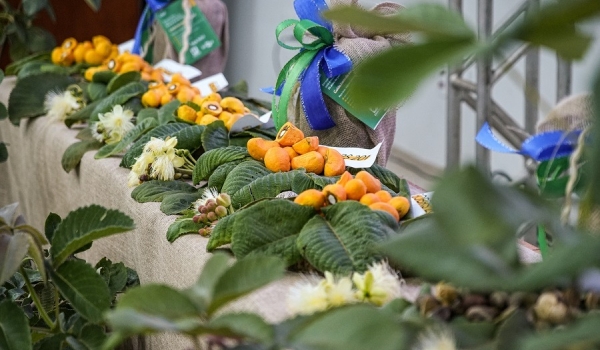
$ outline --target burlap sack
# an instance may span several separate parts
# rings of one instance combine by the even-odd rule
[[[296,93],[288,106],[288,119],[298,127],[307,135],[318,136],[321,144],[330,146],[347,147],[371,148],[383,141],[377,160],[378,164],[385,166],[393,143],[396,125],[396,109],[390,110],[374,130],[364,124],[331,99],[324,95],[326,105],[336,126],[326,130],[311,130],[301,106],[299,95]],[[410,42],[410,34],[406,33],[383,36],[363,29],[334,23],[333,32],[337,48],[348,56],[355,65],[368,58],[395,45],[404,44]],[[397,14],[403,7],[395,3],[385,2],[374,7],[371,11],[385,15]],[[357,0],[331,0],[331,7],[351,4],[357,7]]]
[[[195,0],[200,9],[207,18],[213,29],[221,42],[221,46],[210,53],[192,65],[202,71],[202,76],[207,77],[221,72],[224,70],[228,54],[229,44],[228,14],[226,5],[220,0]],[[162,27],[158,23],[154,23],[152,30],[154,31],[154,40],[153,59],[155,63],[163,59],[167,58],[179,61],[178,54],[174,49]]]

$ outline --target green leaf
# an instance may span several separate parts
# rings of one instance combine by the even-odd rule
[[[109,309],[111,301],[110,293],[108,287],[101,276],[97,273],[92,266],[83,261],[77,260],[71,260],[65,262],[55,270],[49,270],[52,280],[61,293],[72,305],[75,310],[85,318],[93,323],[98,323],[102,321],[103,317],[103,313]],[[69,216],[66,217],[64,221],[68,220]]]
[[[22,3],[23,8],[23,12],[28,16],[32,16],[36,14],[41,10],[45,8],[48,4],[48,0],[23,0]]]
[[[248,313],[230,313],[228,314],[220,315],[209,321],[207,327],[212,335],[218,335],[228,337],[239,337],[269,344],[273,342],[274,338],[274,330],[272,326],[267,323],[259,315]]]
[[[283,262],[279,258],[263,256],[257,256],[255,257],[248,257],[237,261],[226,271],[221,275],[214,288],[212,300],[207,311],[210,316],[224,305],[272,282],[283,277],[285,271]]]
[[[340,177],[329,177],[321,176],[311,173],[305,173],[300,173],[295,176],[292,185],[292,191],[296,193],[301,193],[308,189],[316,189],[320,190],[327,185],[335,183]]]
[[[196,150],[201,147],[201,136],[205,128],[204,126],[200,125],[191,125],[186,127],[172,135],[172,136],[177,138],[177,142],[176,149],[186,149],[192,152]]]
[[[3,120],[7,118],[8,116],[8,111],[5,105],[1,103],[0,104],[0,120]]]
[[[27,47],[30,52],[49,51],[56,47],[56,41],[53,35],[48,31],[40,27],[33,26],[28,29],[27,34]]]
[[[527,338],[524,342],[520,343],[522,349],[527,350],[547,350],[573,348],[579,346],[590,349],[595,348],[600,340],[600,334],[598,330],[600,326],[600,315],[594,313],[590,313],[582,316],[572,323],[564,326],[552,332],[548,331],[538,333]]]
[[[287,265],[292,265],[300,260],[301,256],[296,243],[298,236],[305,225],[315,214],[314,208],[307,206],[302,206],[284,199],[264,200],[237,213],[233,224],[232,249],[237,258],[243,258],[248,255],[255,254],[279,256],[286,261]]]
[[[161,202],[166,195],[178,193],[188,193],[192,194],[198,192],[196,188],[182,181],[165,181],[153,180],[151,181],[145,182],[138,186],[132,191],[131,196],[132,198],[140,203],[151,202]]]
[[[29,241],[26,234],[22,233],[16,233],[13,235],[0,233],[0,285],[1,285],[12,277],[14,273],[18,270],[21,265],[23,259],[27,254],[29,246]]]
[[[223,253],[216,253],[211,256],[204,266],[201,273],[196,282],[191,287],[184,291],[197,306],[199,310],[205,311],[213,299],[213,296],[215,287],[223,275],[229,268],[230,257]]]
[[[8,350],[23,350],[32,349],[32,341],[27,317],[20,307],[11,301],[9,300],[0,301],[0,348]]]
[[[5,74],[3,70],[1,68],[0,71],[0,82],[2,82],[5,77]]]
[[[196,184],[203,180],[207,180],[212,173],[221,165],[230,162],[244,159],[249,156],[246,148],[244,147],[230,146],[228,147],[210,150],[201,155],[199,159],[197,160],[193,175],[193,183]]]
[[[228,132],[223,121],[219,120],[206,125],[206,128],[202,134],[201,139],[202,145],[205,151],[229,146],[229,139]]]
[[[6,70],[5,71],[6,75],[17,75],[22,67],[27,63],[34,61],[43,61],[50,62],[50,52],[38,52],[19,60],[11,62],[10,64],[6,66]]]
[[[32,258],[35,263],[44,282],[45,283],[47,279],[46,271],[44,261],[44,251],[40,242],[32,235],[29,234],[26,236],[29,242],[28,255]]]
[[[90,205],[92,206],[83,207],[69,213],[61,222],[54,233],[50,250],[54,267],[56,268],[78,249],[100,238],[131,230],[135,228],[133,221],[130,217],[116,210],[110,210],[97,205]]]
[[[143,122],[145,121],[143,120],[151,119],[155,121],[158,126],[158,109],[154,108],[144,108],[138,112],[137,117],[136,115],[137,123],[139,124]]]
[[[171,124],[161,125],[155,128],[143,136],[134,143],[126,153],[123,157],[120,166],[122,167],[131,168],[135,162],[136,157],[140,156],[146,143],[151,140],[152,137],[164,139],[168,136],[172,136],[185,128],[191,127],[189,125],[181,123],[169,123]]]
[[[315,216],[305,224],[298,236],[297,246],[302,255],[315,267],[321,271],[329,271],[336,274],[347,275],[355,271],[364,272],[372,262],[381,259],[374,251],[374,245],[394,236],[394,230],[383,224],[379,216],[372,210],[357,201],[345,201],[322,209],[325,217]]]
[[[128,274],[127,270],[123,263],[120,262],[115,264],[110,260],[104,257],[96,264],[94,268],[102,277],[107,285],[109,289],[111,296],[114,297],[116,293],[122,291],[125,287],[127,282]]]
[[[88,103],[85,107],[70,115],[65,119],[65,122],[66,126],[70,128],[72,125],[80,121],[89,120],[92,113],[93,112],[100,101],[95,101],[91,103]]]
[[[19,125],[20,119],[33,117],[45,114],[44,105],[44,101],[47,93],[51,91],[64,90],[75,81],[71,78],[64,75],[49,73],[45,73],[39,75],[27,77],[19,80],[11,92],[9,99],[8,111],[10,121],[15,125]]]
[[[73,349],[78,350],[97,350],[101,349],[107,337],[104,330],[104,327],[98,325],[92,324],[87,324],[82,327],[80,334],[76,337],[70,336],[67,337],[66,341]]]
[[[132,82],[121,87],[107,97],[101,100],[93,111],[90,116],[90,120],[94,121],[98,120],[98,114],[105,113],[111,111],[115,105],[121,105],[125,104],[128,100],[134,97],[138,96],[142,94],[147,90],[144,84],[137,82]]]
[[[1,142],[0,143],[0,163],[6,162],[6,161],[8,158],[8,151],[5,143]]]
[[[241,160],[232,161],[227,163],[222,164],[215,169],[208,179],[208,183],[207,187],[211,188],[212,187],[216,188],[220,192],[225,181],[230,172],[239,164],[243,161]]]
[[[49,242],[51,242],[54,234],[55,232],[62,220],[62,218],[58,215],[54,213],[50,213],[46,219],[44,228],[44,232],[46,237]]]
[[[275,197],[282,192],[291,190],[294,177],[298,174],[304,173],[304,170],[293,170],[293,171],[273,173],[260,177],[238,190],[231,196],[232,204],[236,209],[257,200],[265,198],[271,198]]]
[[[202,196],[202,191],[191,193],[176,193],[165,195],[160,207],[160,209],[164,214],[169,215],[175,215],[180,214],[184,211],[190,208],[191,205]]]
[[[198,234],[199,229],[205,227],[205,224],[197,223],[193,222],[192,218],[179,218],[173,222],[169,227],[167,233],[167,240],[172,243],[178,238],[183,235],[188,234]]]
[[[218,222],[212,230],[209,240],[207,244],[207,251],[210,252],[223,245],[231,243],[232,240],[234,221],[239,212],[236,212],[218,220]]]
[[[105,145],[99,149],[95,156],[96,159],[100,159],[108,157],[123,151],[134,141],[157,126],[158,124],[156,120],[152,119],[146,119],[142,120],[138,120],[137,125],[124,136],[118,143],[110,145]]]
[[[61,160],[61,164],[64,171],[68,173],[76,167],[80,162],[85,153],[89,151],[99,149],[102,145],[102,143],[95,139],[86,140],[74,143],[67,148],[64,153]]]
[[[175,112],[177,109],[181,104],[178,100],[174,100],[162,106],[158,111],[158,116],[159,124],[162,125],[166,124],[170,122],[175,122],[175,118],[174,116]]]
[[[118,74],[113,71],[109,70],[105,70],[97,72],[92,76],[92,82],[107,84]]]
[[[509,350],[521,348],[520,341],[525,337],[535,332],[533,325],[528,320],[527,312],[522,309],[518,309],[513,312],[513,314],[501,324],[498,330],[496,338],[498,343],[496,348],[499,350]]]
[[[92,102],[93,101],[97,101],[102,99],[108,96],[108,93],[106,84],[95,82],[90,82],[87,86],[87,92]]]
[[[36,343],[36,350],[58,350],[56,349],[63,350],[64,348],[64,342],[67,336],[63,333],[58,333],[58,334],[44,338],[44,339]]]
[[[463,41],[429,42],[411,45],[394,47],[362,62],[351,73],[353,81],[349,89],[349,95],[361,109],[365,109],[377,107],[391,107],[411,96],[423,80],[441,67],[454,63],[476,48],[472,41],[462,40]],[[372,93],[378,91],[377,95]]]
[[[273,173],[265,167],[263,163],[253,160],[249,160],[241,163],[230,172],[225,181],[221,190],[223,192],[232,195],[253,181],[259,178]]]
[[[111,94],[127,84],[134,82],[139,82],[141,79],[141,74],[137,71],[130,71],[125,73],[117,75],[111,79],[108,83],[106,87],[108,94]]]

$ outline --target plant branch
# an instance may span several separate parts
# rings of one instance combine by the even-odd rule
[[[20,272],[22,275],[26,284],[27,289],[29,292],[36,307],[42,318],[47,325],[51,330],[54,330],[56,325],[50,318],[44,309],[40,300],[32,285],[26,272],[22,265],[20,268]]]

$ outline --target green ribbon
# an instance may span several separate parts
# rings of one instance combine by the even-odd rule
[[[326,28],[310,20],[301,20],[289,19],[280,23],[276,29],[276,35],[278,44],[282,47],[292,50],[300,50],[283,68],[279,74],[275,87],[275,92],[273,95],[272,110],[272,114],[275,125],[278,130],[283,126],[287,120],[287,113],[288,105],[291,99],[294,86],[320,50],[325,47],[332,45],[334,42],[333,34]],[[280,36],[283,31],[292,26],[295,39],[299,42],[300,46],[294,46],[288,45],[280,40]],[[277,92],[282,85],[281,95],[277,102]]]

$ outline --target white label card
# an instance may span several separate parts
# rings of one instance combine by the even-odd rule
[[[127,52],[131,52],[133,50],[134,44],[134,39],[131,39],[118,45],[118,50],[120,54]]]
[[[342,154],[344,158],[346,166],[354,168],[367,168],[371,167],[374,163],[381,147],[383,143],[380,143],[372,149],[354,148],[339,147],[335,147],[325,146],[335,149]]]
[[[163,59],[154,65],[155,68],[162,68],[169,74],[163,74],[163,77],[166,82],[170,82],[170,75],[176,73],[180,73],[184,77],[189,80],[199,76],[202,74],[200,70],[192,66],[188,65],[181,64],[173,60],[169,59]]]

